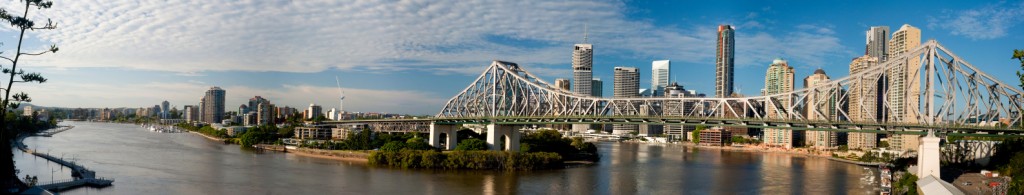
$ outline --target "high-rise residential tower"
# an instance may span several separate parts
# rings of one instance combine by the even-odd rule
[[[864,77],[860,79],[855,79],[849,89],[849,104],[848,111],[851,121],[856,122],[879,122],[883,121],[880,102],[880,94],[884,93],[884,87],[887,83],[883,79],[885,78],[880,75],[875,78]],[[847,144],[850,149],[872,149],[876,147],[877,141],[877,134],[873,133],[850,132],[847,137]],[[866,55],[853,59],[849,65],[850,75],[854,75],[865,71],[868,69],[878,66],[879,62],[878,58]]]
[[[804,114],[807,120],[830,121],[835,121],[837,114],[837,98],[829,90],[820,90],[818,91],[809,91],[804,104],[805,107]],[[815,148],[824,149],[834,148],[838,146],[838,133],[833,131],[805,131],[805,145]],[[804,88],[811,88],[828,83],[830,79],[823,69],[819,68],[811,75],[804,79]]]
[[[893,122],[911,123],[915,123],[919,122],[918,117],[920,108],[921,78],[921,68],[920,59],[914,55],[904,60],[898,62],[889,69],[887,73],[889,92],[885,95],[890,107],[888,119]],[[904,24],[900,29],[893,33],[892,37],[888,42],[890,52],[887,60],[900,60],[896,58],[903,54],[908,53],[920,45],[921,39],[921,30],[908,24]],[[901,151],[912,151],[916,150],[919,142],[917,135],[897,135],[890,138],[890,148]]]
[[[614,75],[613,98],[630,98],[639,97],[639,80],[640,76],[637,67],[614,67]],[[638,125],[613,125],[613,134],[629,134],[638,130]],[[633,106],[629,105],[617,105],[622,115],[635,115],[639,114],[639,110],[635,109],[640,105]]]
[[[794,88],[794,69],[788,65],[788,62],[780,58],[776,58],[766,71],[764,94],[769,95],[792,92]],[[769,129],[764,129],[764,143],[773,146],[778,146],[788,148],[793,147],[798,141],[792,129]],[[778,112],[773,111],[777,109],[776,104],[766,103],[766,110],[768,118],[781,118],[786,117],[778,115]],[[792,99],[784,97],[775,98],[779,104],[785,106],[789,105]],[[786,108],[777,108],[780,109],[788,109]]]
[[[216,123],[220,123],[224,120],[225,106],[225,99],[226,91],[218,87],[214,86],[209,89],[205,94],[201,102],[202,106],[203,122],[211,124]]]
[[[720,25],[718,29],[717,39],[716,62],[716,89],[715,97],[719,98],[726,97],[730,97],[733,92],[734,69],[735,41],[734,34],[735,29],[729,25]]]
[[[658,60],[652,62],[652,74],[651,89],[652,91],[651,96],[663,96],[665,88],[669,85],[670,67],[670,60]]]
[[[883,62],[886,61],[888,53],[889,53],[888,49],[889,33],[890,31],[888,26],[872,26],[866,33],[866,42],[865,55],[871,56],[879,59],[879,62]]]

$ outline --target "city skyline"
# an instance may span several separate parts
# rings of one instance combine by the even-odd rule
[[[30,46],[41,47],[52,42],[62,47],[60,54],[28,60],[31,68],[53,78],[46,84],[21,88],[33,95],[35,105],[67,107],[141,107],[165,100],[181,110],[184,105],[192,105],[207,87],[219,86],[227,90],[226,105],[239,105],[250,97],[259,95],[288,106],[299,107],[313,103],[330,108],[337,103],[337,88],[331,79],[338,74],[349,101],[348,111],[435,114],[443,102],[479,73],[491,59],[516,61],[551,82],[556,78],[571,78],[571,46],[584,38],[583,26],[587,25],[588,43],[594,44],[594,78],[612,78],[612,67],[621,64],[645,64],[658,59],[672,60],[676,70],[671,76],[688,89],[711,95],[715,86],[706,83],[714,78],[714,28],[721,24],[736,25],[736,92],[755,96],[763,85],[761,77],[766,64],[776,57],[786,58],[796,70],[796,77],[803,78],[819,67],[839,78],[846,76],[850,59],[863,55],[865,32],[872,26],[889,26],[894,29],[906,23],[921,28],[921,41],[936,39],[1002,80],[1013,80],[1012,72],[998,71],[1001,66],[1014,64],[1007,57],[1014,43],[1022,42],[1020,37],[1007,36],[1007,32],[1019,28],[1021,20],[996,14],[1024,15],[1017,7],[1024,7],[1021,2],[962,5],[955,3],[933,4],[922,10],[945,10],[949,12],[898,13],[894,10],[912,3],[898,2],[873,11],[862,4],[851,5],[819,3],[798,6],[718,3],[698,5],[693,13],[668,12],[684,7],[682,2],[660,6],[643,3],[589,2],[577,9],[589,12],[551,13],[525,6],[522,13],[536,13],[542,22],[527,25],[512,20],[496,22],[511,24],[517,28],[503,29],[489,26],[478,32],[454,31],[458,41],[441,37],[409,38],[438,32],[402,31],[409,34],[382,33],[378,37],[342,29],[326,29],[339,33],[338,38],[367,37],[387,44],[356,49],[347,46],[369,46],[362,43],[323,45],[291,40],[272,41],[310,32],[280,27],[295,32],[266,35],[270,41],[240,44],[233,39],[220,39],[222,34],[199,35],[210,30],[223,30],[229,33],[271,28],[268,24],[251,21],[249,26],[230,25],[206,30],[197,27],[175,32],[166,27],[156,31],[147,23],[160,24],[167,18],[143,17],[147,14],[196,21],[196,17],[170,14],[178,9],[185,13],[213,13],[219,8],[194,9],[168,7],[148,12],[146,6],[126,14],[137,19],[112,18],[107,12],[90,10],[116,10],[117,4],[91,7],[68,2],[56,6],[81,7],[85,9],[57,9],[47,15],[61,22],[62,31],[45,32],[28,40]],[[391,24],[418,29],[408,16],[391,14],[365,21],[333,15],[324,18],[339,17],[344,24]],[[240,9],[278,7],[285,13],[308,9],[316,13],[316,6],[299,3],[239,3],[229,6]],[[124,25],[113,25],[73,18],[71,11],[93,14]],[[833,16],[824,14],[837,9],[849,9],[886,16]],[[325,50],[306,54],[274,53],[283,50],[306,51],[306,47]],[[420,9],[418,5],[384,4],[368,6]],[[365,55],[370,57],[349,60],[329,57],[326,53],[348,56]],[[640,86],[650,86],[650,75],[641,74]],[[283,59],[256,58],[243,61],[228,58],[246,59],[258,54]],[[978,44],[990,46],[966,51],[956,49]],[[223,51],[226,58],[201,54]],[[255,18],[274,17],[273,13],[259,13]],[[178,40],[168,39],[163,35],[180,35]],[[639,66],[641,72],[649,72],[650,67]],[[108,35],[104,36],[90,34],[91,30]],[[138,57],[109,56],[116,53]],[[429,81],[437,86],[417,85]],[[611,91],[611,85],[604,85],[604,91]],[[364,48],[377,54],[361,53]],[[8,26],[2,34],[11,35]],[[216,13],[208,17],[227,17]],[[635,27],[624,30],[616,26]],[[162,49],[154,46],[176,46]],[[309,39],[326,38],[312,35]],[[146,1],[135,4],[152,5]],[[196,40],[223,40],[215,42]]]

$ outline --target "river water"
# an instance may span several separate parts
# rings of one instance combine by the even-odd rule
[[[859,166],[817,158],[809,158],[790,155],[699,149],[673,145],[656,145],[621,143],[598,143],[602,159],[597,165],[557,170],[524,172],[476,171],[411,170],[369,167],[364,164],[300,156],[286,153],[253,151],[209,140],[197,135],[188,133],[167,134],[150,132],[135,125],[79,122],[64,122],[76,128],[48,137],[28,137],[24,142],[31,148],[76,161],[97,172],[97,177],[115,178],[114,186],[100,189],[80,188],[63,192],[63,194],[433,194],[877,194],[874,184],[861,179],[878,173]],[[22,175],[35,175],[43,182],[71,178],[68,169],[16,150],[14,159]]]

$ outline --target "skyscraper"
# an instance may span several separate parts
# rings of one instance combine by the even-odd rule
[[[226,91],[218,87],[214,86],[209,89],[206,93],[201,102],[202,106],[203,121],[210,124],[217,123],[221,123],[224,118],[225,106],[225,99]]]
[[[817,91],[809,91],[805,100],[805,109],[804,116],[809,120],[826,120],[831,121],[836,119],[837,113],[836,96],[834,96],[832,91],[823,90]],[[805,144],[808,146],[821,149],[833,148],[838,146],[838,133],[833,131],[805,131]],[[810,88],[824,84],[829,82],[830,80],[824,70],[819,68],[811,75],[804,79],[804,88]]]
[[[872,26],[866,33],[866,42],[865,55],[878,58],[880,62],[886,61],[888,53],[889,30],[889,26]]]
[[[854,79],[849,89],[849,106],[848,111],[851,121],[856,122],[881,122],[883,113],[878,109],[882,107],[879,100],[880,96],[878,94],[884,93],[884,88],[886,84],[882,75],[869,75],[858,79]],[[850,149],[871,149],[876,147],[877,141],[877,134],[873,133],[868,133],[850,132],[847,137],[847,144]],[[866,55],[852,60],[850,64],[850,75],[855,75],[873,67],[878,66],[878,58]]]
[[[591,80],[592,92],[592,96],[599,97],[603,97],[603,81],[599,78],[593,78],[592,82]]]
[[[637,68],[633,67],[614,67],[613,96],[615,98],[630,98],[639,97],[639,80],[640,76]],[[638,130],[638,125],[613,125],[613,134],[629,134]],[[619,107],[617,109],[623,115],[635,115],[639,114],[639,110],[635,109],[640,105],[615,105]]]
[[[911,56],[899,62],[887,71],[889,92],[885,95],[890,107],[888,119],[893,122],[912,123],[919,122],[918,117],[918,112],[920,109],[921,79],[920,71],[921,67],[920,60],[917,56]],[[904,53],[908,53],[920,45],[921,30],[905,23],[900,29],[893,33],[892,39],[889,40],[889,46],[890,52],[887,60],[901,60],[896,58]],[[894,135],[890,140],[891,148],[901,151],[916,150],[919,135]]]
[[[169,102],[165,100],[161,104],[161,113],[159,117],[162,118],[170,118],[170,106]]]
[[[305,118],[308,119],[315,119],[323,114],[323,110],[321,106],[320,105],[310,104],[305,113]]]
[[[659,60],[652,62],[652,74],[651,89],[652,91],[651,96],[663,96],[665,88],[669,83],[670,69],[670,60]]]
[[[555,79],[555,84],[554,84],[556,89],[565,91],[569,91],[571,87],[571,82],[567,79],[561,78],[557,78],[559,79]]]
[[[716,56],[716,93],[715,97],[719,98],[726,97],[730,97],[733,92],[734,68],[734,58],[735,44],[734,33],[735,29],[729,25],[720,25],[718,29],[718,34]]]
[[[764,91],[765,95],[770,95],[789,92],[793,91],[794,85],[794,69],[788,65],[788,62],[780,58],[776,58],[766,71]],[[770,129],[764,129],[764,142],[769,145],[790,148],[794,146],[793,144],[798,142],[794,136],[793,130],[789,129]],[[782,118],[786,116],[779,116],[776,110],[776,104],[766,103],[766,110],[768,118]],[[778,101],[779,105],[788,106],[792,100],[786,97],[773,98]],[[777,108],[780,109],[788,109],[786,108]]]
[[[573,72],[572,90],[576,95],[585,96],[593,96],[594,94],[592,90],[592,82],[593,77],[592,70],[593,48],[591,44],[586,43],[587,39],[586,28],[584,30],[584,38],[583,43],[573,45],[574,46],[572,62]],[[586,124],[573,124],[572,131],[580,132],[584,132],[589,129],[590,126]]]

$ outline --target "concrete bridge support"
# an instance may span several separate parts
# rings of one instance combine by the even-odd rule
[[[440,148],[444,150],[452,150],[456,148],[457,129],[456,125],[444,125],[432,123],[430,125],[430,135],[429,144],[436,148]],[[444,140],[444,144],[442,146],[442,140]]]
[[[927,136],[920,138],[921,140],[918,152],[918,166],[917,175],[920,179],[930,175],[940,178],[940,150],[939,143],[942,139],[935,136],[933,130],[929,130]]]
[[[508,125],[489,124],[487,127],[487,145],[490,150],[518,152],[520,147],[520,140],[521,134],[519,131],[519,126]]]

